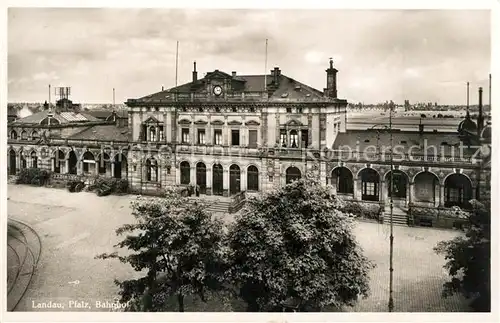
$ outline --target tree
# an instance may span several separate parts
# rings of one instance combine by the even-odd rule
[[[316,311],[329,307],[339,308],[343,305],[352,305],[361,296],[368,296],[368,272],[374,266],[363,254],[352,233],[352,220],[338,210],[342,205],[341,201],[331,194],[328,188],[323,186],[315,179],[308,178],[299,180],[261,196],[250,198],[242,215],[238,216],[228,235],[231,263],[230,276],[241,297],[246,303],[248,311],[282,311],[284,305],[294,303],[299,311]]]
[[[468,219],[468,225],[465,236],[460,236],[448,241],[442,241],[433,249],[439,254],[444,254],[447,261],[444,267],[448,270],[451,280],[444,284],[443,297],[449,296],[455,293],[461,293],[466,297],[472,299],[471,308],[476,311],[485,312],[489,312],[491,308],[490,267],[490,261],[491,251],[490,247],[491,235],[491,212],[489,207],[475,200],[472,200],[473,211]]]
[[[182,197],[176,190],[168,190],[164,198],[139,198],[131,204],[137,223],[125,225],[116,230],[117,235],[128,234],[117,246],[132,251],[126,256],[121,256],[116,253],[98,255],[102,259],[115,258],[132,266],[137,271],[146,274],[141,278],[115,282],[120,288],[121,302],[125,303],[130,301],[132,311],[165,311],[167,301],[175,295],[180,313],[184,311],[184,298],[188,295],[198,296],[204,301],[215,292],[224,290],[225,255],[224,246],[225,236],[221,220],[212,219],[211,214],[207,213],[207,205],[196,202],[192,203],[188,198]]]

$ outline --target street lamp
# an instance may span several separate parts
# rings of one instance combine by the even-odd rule
[[[389,113],[389,126],[385,125],[378,124],[371,127],[371,129],[375,129],[375,127],[380,126],[389,132],[390,140],[390,187],[389,191],[390,205],[390,248],[389,253],[390,261],[390,265],[389,272],[390,270],[389,283],[389,297],[388,308],[389,312],[392,312],[394,308],[393,291],[393,270],[394,272],[393,263],[393,246],[394,242],[393,227],[393,174],[394,170],[393,157],[393,147],[392,124],[392,108],[390,108]]]

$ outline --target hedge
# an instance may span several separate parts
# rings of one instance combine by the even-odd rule
[[[47,170],[43,169],[33,168],[27,168],[20,171],[16,180],[16,184],[26,184],[40,186],[47,184],[51,177],[51,172]]]
[[[380,213],[381,209],[379,204],[373,203],[366,203],[357,201],[347,200],[343,200],[343,205],[340,210],[347,214],[353,214],[357,216],[369,219],[378,220]]]
[[[129,189],[128,181],[124,179],[108,178],[100,177],[96,177],[93,184],[88,189],[91,191],[96,191],[97,195],[101,196],[105,196],[113,193],[120,194],[128,193]]]

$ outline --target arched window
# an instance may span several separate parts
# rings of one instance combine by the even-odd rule
[[[406,198],[407,192],[407,179],[406,174],[399,170],[395,170],[392,174],[393,180],[393,185],[389,185],[387,186],[388,190],[388,197],[390,198],[392,193],[392,198]],[[386,176],[386,183],[390,183],[391,173],[390,171]]]
[[[55,173],[61,173],[61,169],[64,167],[65,163],[65,156],[64,152],[60,150],[56,150],[54,153],[53,160],[52,158],[53,164],[53,168]]]
[[[27,168],[27,162],[24,151],[21,151],[19,155],[20,157],[20,169],[24,169]]]
[[[248,167],[247,172],[247,189],[250,191],[258,191],[259,189],[259,173],[258,168],[252,165]]]
[[[154,158],[150,158],[146,160],[146,179],[147,181],[156,182],[158,181],[158,169],[156,160]]]
[[[290,147],[293,148],[298,148],[299,144],[299,140],[297,131],[295,130],[291,130],[290,133]]]
[[[9,152],[9,175],[16,175],[17,171],[17,157],[16,153],[14,149],[11,149]]]
[[[38,140],[40,138],[38,133],[37,131],[33,131],[31,135],[32,140]]]
[[[14,130],[13,129],[10,133],[10,139],[15,139],[13,140],[17,139],[17,132]]]
[[[190,166],[188,162],[187,161],[183,161],[180,165],[180,177],[181,175],[180,181],[182,185],[186,185],[190,184],[191,180],[190,179]]]
[[[415,189],[415,201],[431,203],[436,204],[436,196],[439,191],[439,181],[438,177],[434,174],[430,172],[425,171],[417,174],[414,179],[415,186],[414,191]]]
[[[212,173],[212,180],[213,194],[216,195],[223,195],[223,169],[222,165],[218,164],[214,164],[213,166]]]
[[[196,166],[196,184],[199,186],[201,195],[202,194],[206,194],[206,166],[203,162],[199,162]]]
[[[37,155],[35,151],[32,151],[30,155],[31,159],[31,167],[34,168],[38,168],[38,159]]]
[[[379,175],[376,171],[372,169],[367,168],[362,170],[360,174],[361,178],[362,190],[362,200],[375,201],[379,201]]]
[[[296,180],[299,180],[301,177],[301,171],[296,167],[290,166],[292,167],[287,168],[286,173],[286,184],[288,184]]]
[[[24,130],[21,132],[21,140],[27,140],[28,138],[27,132]]]

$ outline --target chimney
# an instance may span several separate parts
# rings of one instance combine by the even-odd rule
[[[274,67],[274,68],[271,72],[273,78],[273,82],[276,86],[279,85],[280,76],[281,74],[281,69],[280,71],[279,67]]]
[[[196,82],[197,80],[196,62],[197,61],[194,61],[193,66],[194,66],[193,69],[194,67],[192,74],[192,82]]]
[[[479,101],[478,105],[479,111],[477,122],[477,127],[478,135],[480,135],[483,128],[483,122],[484,122],[482,110],[482,94],[483,90],[482,87],[479,87]]]
[[[161,91],[164,91],[164,86],[162,85]]]
[[[234,77],[238,74],[237,73],[236,71],[232,71],[232,77]]]
[[[327,74],[327,85],[325,90],[324,88],[324,93],[327,97],[336,98],[337,98],[337,90],[336,75],[338,71],[338,70],[333,67],[333,60],[331,57],[329,63],[329,68],[326,70]]]

